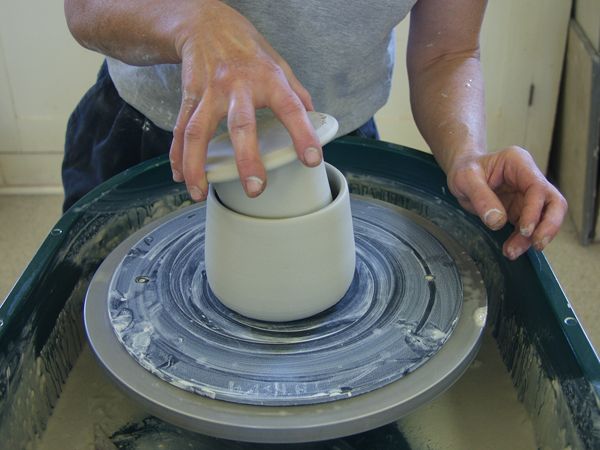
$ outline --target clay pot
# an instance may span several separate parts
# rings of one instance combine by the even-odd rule
[[[208,196],[205,240],[205,262],[208,282],[213,292],[224,305],[242,315],[259,320],[272,321],[293,321],[316,314],[336,304],[344,295],[351,283],[355,268],[355,248],[348,185],[343,175],[333,166],[326,164],[326,172],[333,200],[325,206],[313,212],[294,217],[278,219],[253,217],[236,212],[224,206],[212,184]]]

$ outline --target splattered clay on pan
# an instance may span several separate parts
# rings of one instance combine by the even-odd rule
[[[357,265],[354,279],[348,292],[338,304],[317,316],[295,322],[281,323],[260,322],[240,316],[220,304],[208,286],[204,269],[204,205],[194,206],[154,229],[132,247],[115,272],[110,286],[108,304],[110,320],[120,342],[143,367],[175,386],[207,397],[245,404],[282,406],[320,403],[363,394],[395,381],[418,368],[440,349],[453,330],[460,312],[463,294],[460,277],[448,252],[435,237],[412,220],[409,212],[382,203],[353,198],[352,206],[357,252]],[[231,283],[237,282],[232,272]]]

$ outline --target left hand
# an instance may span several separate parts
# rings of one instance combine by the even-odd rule
[[[527,151],[516,145],[495,153],[484,154],[456,162],[447,172],[449,189],[465,209],[479,216],[484,223],[492,230],[498,230],[506,224],[507,220],[515,226],[515,230],[503,245],[503,253],[508,259],[515,260],[532,246],[541,252],[557,234],[567,211],[567,202],[557,189],[545,178]]]

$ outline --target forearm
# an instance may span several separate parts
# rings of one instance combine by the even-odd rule
[[[407,51],[407,63],[410,85],[412,111],[418,127],[438,161],[447,174],[461,162],[486,152],[486,141],[483,84],[479,56],[479,34],[486,4],[486,0],[419,0],[412,10]]]
[[[456,164],[486,152],[484,92],[480,63],[477,50],[466,53],[441,57],[423,65],[409,64],[409,74],[412,110],[417,126],[434,154],[441,167],[448,173]]]
[[[209,11],[214,0],[181,0],[173,3],[161,0],[149,0],[142,3],[132,0],[65,0],[64,7],[68,26],[75,39],[84,47],[121,60],[132,65],[146,65],[181,62],[181,46],[188,30],[184,29],[205,11]]]

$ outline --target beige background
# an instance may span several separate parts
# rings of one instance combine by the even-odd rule
[[[80,47],[71,37],[65,23],[62,0],[0,0],[0,187],[0,193],[10,187],[25,191],[42,192],[48,190],[60,191],[60,166],[67,118],[81,96],[90,86],[100,65],[101,57]]]

